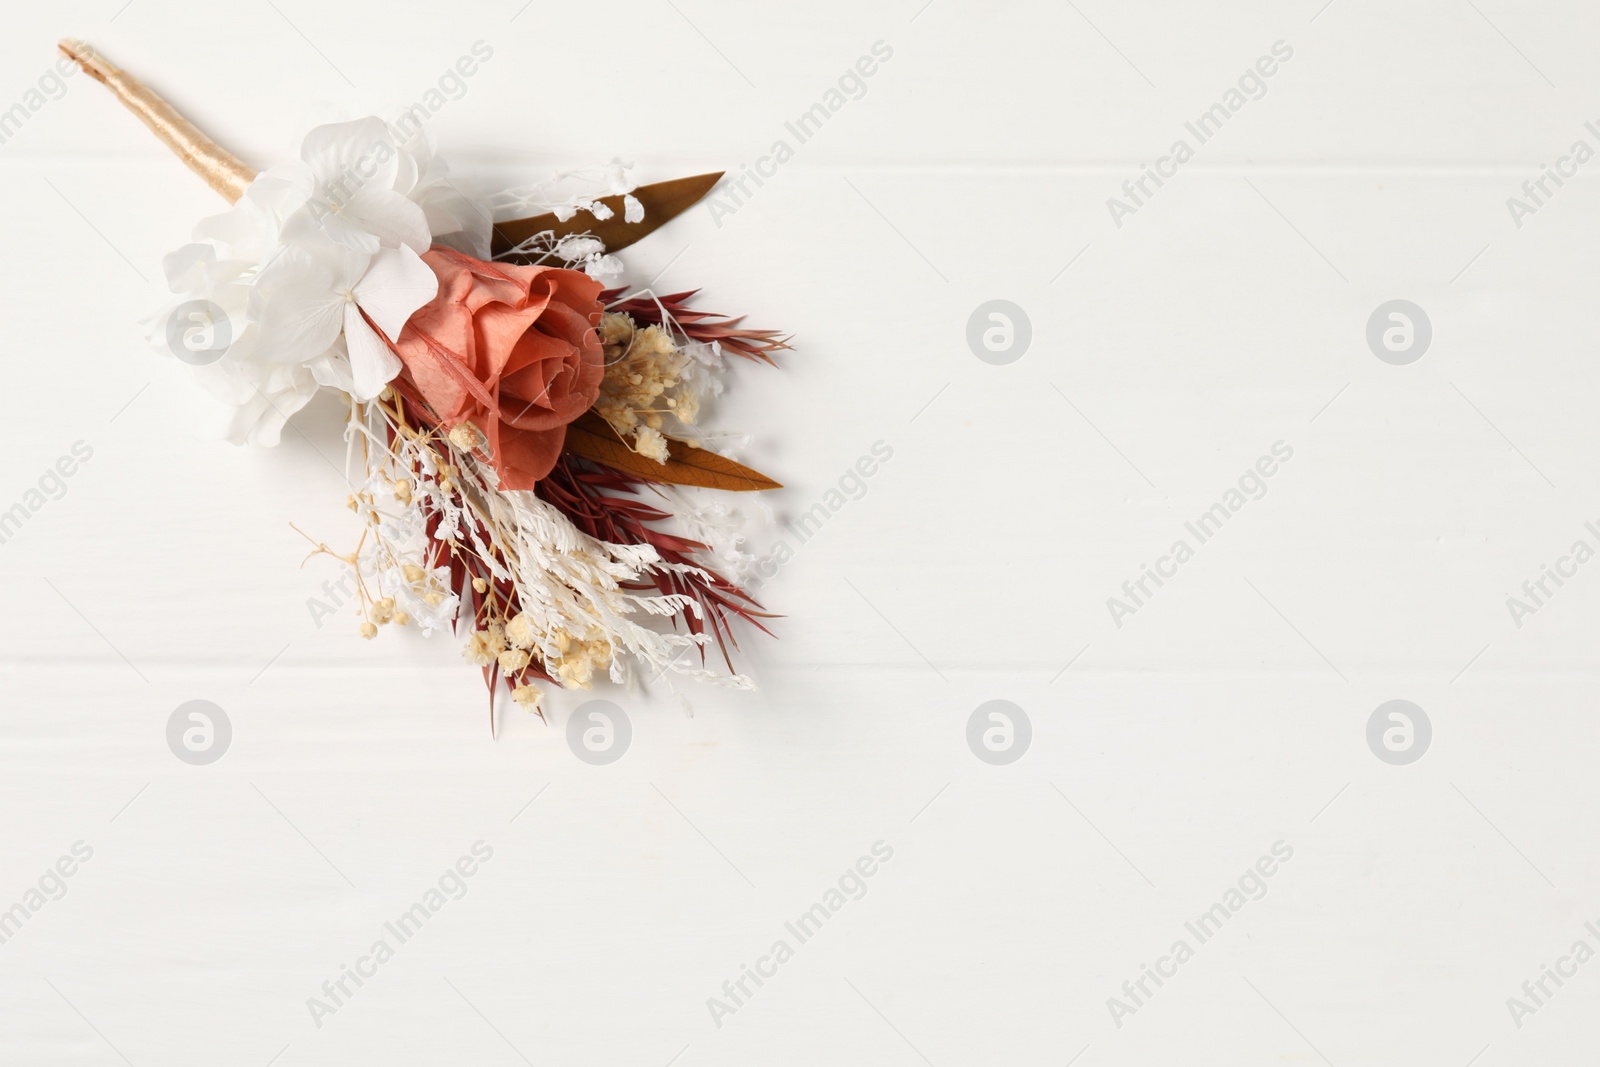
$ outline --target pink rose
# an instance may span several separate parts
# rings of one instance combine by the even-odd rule
[[[477,432],[456,435],[480,443],[476,451],[493,463],[503,489],[530,489],[553,468],[563,448],[567,425],[588,410],[596,399],[604,372],[602,347],[596,329],[602,315],[601,284],[580,272],[558,268],[502,264],[478,260],[443,246],[434,246],[421,257],[439,279],[439,294],[409,319],[392,347],[404,367],[395,384],[415,402],[419,397],[428,409],[424,414],[447,433],[469,423]]]

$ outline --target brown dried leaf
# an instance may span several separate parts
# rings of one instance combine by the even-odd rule
[[[493,228],[492,253],[498,257],[523,241],[541,232],[551,231],[557,239],[574,234],[589,234],[602,241],[607,252],[615,252],[643,238],[702,199],[720,181],[723,171],[641,186],[631,193],[645,206],[644,219],[637,223],[625,223],[623,197],[618,195],[598,199],[613,211],[612,218],[602,221],[581,210],[564,223],[551,214],[496,223]]]
[[[565,443],[566,451],[642,479],[662,483],[700,486],[728,491],[752,491],[781,488],[780,484],[753,470],[708,450],[697,448],[676,440],[668,439],[669,460],[663,464],[632,451],[604,418],[590,410],[568,426]]]

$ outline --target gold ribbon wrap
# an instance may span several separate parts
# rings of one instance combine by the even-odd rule
[[[256,176],[256,172],[197,128],[157,94],[137,79],[108,61],[93,47],[82,41],[68,38],[59,41],[58,48],[91,76],[108,87],[120,102],[132,112],[193,171],[230,203],[237,202]]]

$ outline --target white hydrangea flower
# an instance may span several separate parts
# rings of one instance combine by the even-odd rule
[[[172,332],[206,331],[218,340],[218,359],[186,359],[205,388],[234,409],[225,435],[235,443],[277,444],[286,421],[324,387],[338,388],[364,401],[375,397],[402,369],[382,335],[395,340],[409,317],[436,295],[438,281],[419,257],[436,239],[479,258],[489,254],[489,215],[448,181],[447,168],[422,136],[401,142],[381,119],[368,118],[316,127],[303,138],[300,161],[262,171],[235,207],[200,222],[190,243],[166,257],[168,284],[177,297],[154,324],[152,341],[174,350]]]
[[[286,247],[258,276],[250,292],[249,311],[256,328],[255,357],[286,365],[305,364],[317,357],[324,368],[334,364],[337,376],[331,384],[349,383],[347,388],[359,401],[373,400],[401,370],[401,362],[377,331],[395,340],[408,318],[437,295],[437,278],[412,247],[382,248],[370,255],[331,241]],[[325,355],[342,333],[347,352],[348,375],[338,360]]]

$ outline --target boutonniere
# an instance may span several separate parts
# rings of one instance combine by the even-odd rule
[[[777,488],[776,482],[736,461],[701,429],[701,403],[717,393],[728,356],[770,363],[785,338],[695,306],[696,292],[630,292],[607,285],[622,269],[615,254],[685,210],[714,187],[718,173],[635,187],[616,166],[599,195],[568,200],[532,217],[494,219],[495,202],[464,195],[417,126],[371,118],[317,127],[304,136],[299,157],[257,172],[214,142],[147,87],[80,41],[59,47],[105,86],[232,207],[197,224],[192,240],[163,261],[174,300],[157,320],[153,338],[181,359],[232,412],[228,437],[237,443],[276,444],[288,419],[324,390],[343,397],[350,507],[363,521],[359,542],[341,551],[313,538],[309,558],[329,557],[352,569],[360,633],[370,639],[393,627],[454,634],[489,688],[492,730],[495,694],[507,689],[517,704],[539,713],[543,685],[586,688],[601,675],[621,684],[676,673],[746,688],[752,683],[732,667],[733,624],[770,618],[738,583],[741,560],[731,509],[681,486],[740,492]],[[727,672],[707,666],[710,645],[716,645]],[[501,203],[530,201],[514,190]]]

